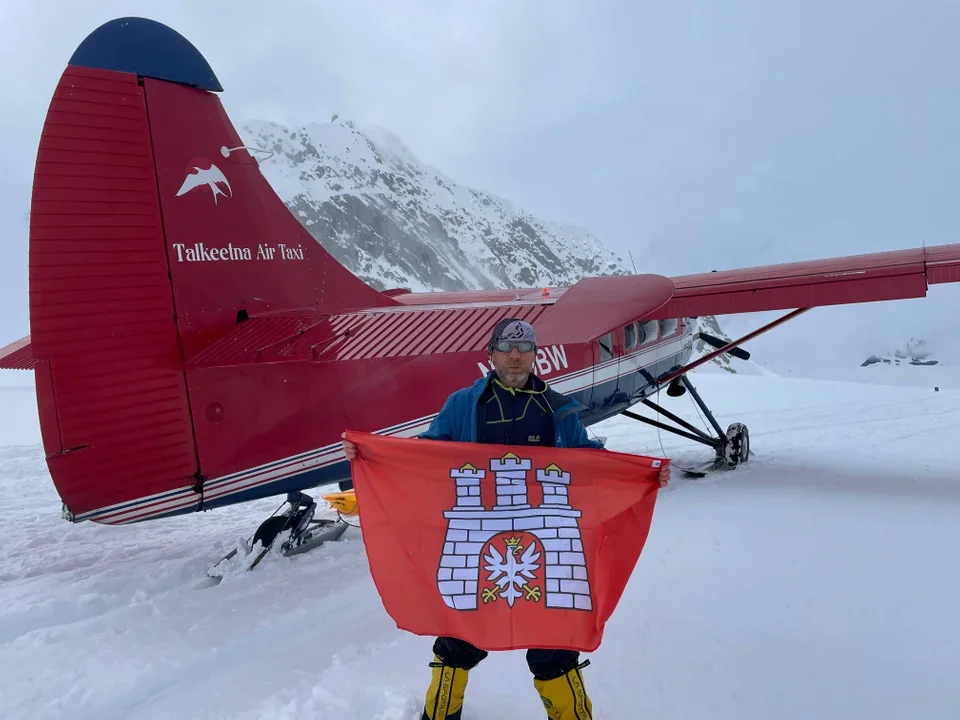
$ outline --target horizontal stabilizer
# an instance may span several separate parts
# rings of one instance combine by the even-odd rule
[[[0,348],[0,369],[21,370],[28,370],[33,369],[35,363],[30,336],[27,336],[4,347]]]

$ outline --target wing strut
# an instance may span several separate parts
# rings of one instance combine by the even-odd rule
[[[807,307],[797,309],[769,323],[739,339],[731,342],[701,357],[685,366],[668,373],[657,379],[657,385],[665,385],[720,355],[731,350],[752,339],[806,312],[812,308]]]

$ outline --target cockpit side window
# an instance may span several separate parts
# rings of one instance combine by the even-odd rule
[[[655,320],[640,324],[640,343],[643,345],[654,343],[658,338],[659,323]]]
[[[610,360],[613,358],[613,343],[612,332],[599,337],[599,345],[600,361],[602,362]]]
[[[634,322],[624,326],[625,350],[629,350],[635,347],[638,343],[637,324]]]

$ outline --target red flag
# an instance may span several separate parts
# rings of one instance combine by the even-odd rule
[[[348,431],[346,437],[358,446],[359,457],[351,466],[370,570],[385,608],[400,628],[418,635],[459,637],[484,650],[562,648],[591,651],[599,646],[605,624],[616,607],[647,538],[659,486],[658,473],[667,460],[594,449],[559,449],[393,438]]]

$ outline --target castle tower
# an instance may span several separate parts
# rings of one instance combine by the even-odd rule
[[[485,475],[485,471],[479,470],[468,463],[459,469],[451,471],[451,477],[456,480],[457,503],[453,510],[483,510],[481,498],[481,481]]]
[[[537,480],[541,485],[543,492],[543,503],[540,507],[550,507],[567,509],[571,508],[568,501],[568,487],[570,483],[570,474],[563,472],[556,464],[552,464],[546,468],[537,472]]]
[[[546,605],[550,607],[591,610],[592,603],[586,563],[578,520],[581,513],[572,509],[567,498],[571,476],[553,463],[546,468],[537,470],[537,481],[542,485],[543,501],[539,508],[545,512],[544,529],[535,531],[545,548],[546,595]]]
[[[451,470],[451,476],[456,482],[457,502],[453,509],[445,513],[448,523],[443,552],[437,574],[438,588],[447,606],[459,610],[475,609],[479,574],[479,555],[482,544],[476,534],[480,533],[484,541],[494,532],[483,533],[482,528],[485,511],[481,497],[481,482],[487,473],[468,463],[458,469]]]
[[[494,510],[522,510],[531,508],[527,501],[527,473],[533,465],[530,460],[521,460],[516,454],[508,453],[499,460],[491,460],[491,470],[496,473],[496,492],[497,500]]]

